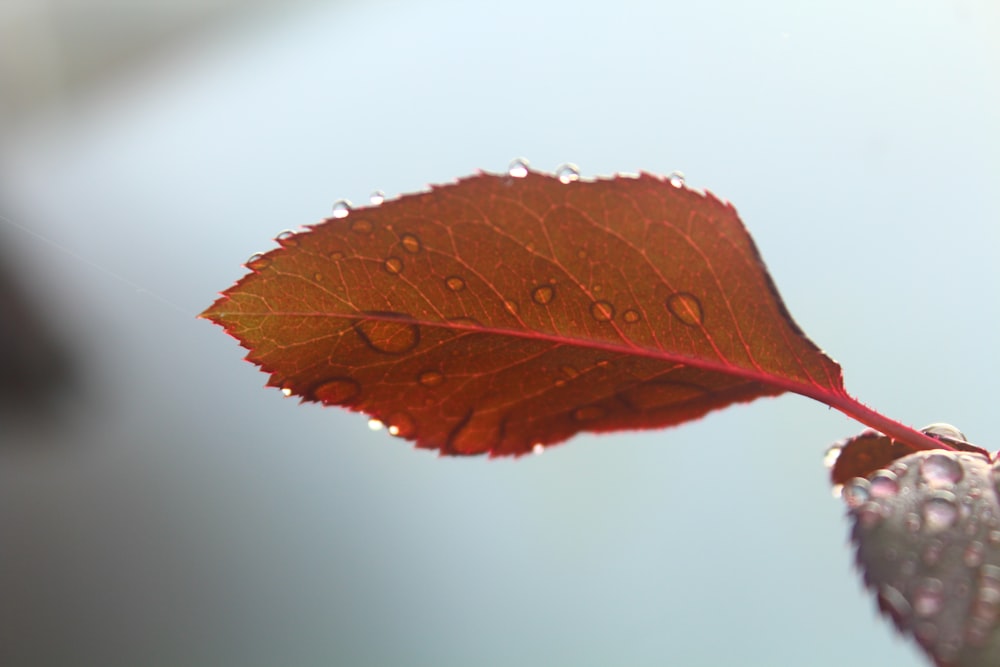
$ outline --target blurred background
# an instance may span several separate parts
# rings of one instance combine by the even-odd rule
[[[989,0],[702,2],[387,2],[104,2],[97,0],[3,0],[0,20],[0,664],[13,666],[522,665],[919,665],[923,659],[879,618],[854,571],[842,506],[832,499],[821,457],[827,445],[862,428],[818,403],[792,395],[733,408],[670,431],[584,436],[525,460],[443,459],[368,428],[363,417],[283,399],[221,330],[194,317],[245,271],[240,264],[281,230],[320,221],[340,197],[361,202],[376,188],[394,196],[524,157],[540,170],[575,161],[587,177],[623,171],[686,172],[688,182],[735,202],[799,324],[844,365],[850,391],[906,424],[949,421],[989,450],[999,448],[998,381],[1000,166],[1000,8]]]

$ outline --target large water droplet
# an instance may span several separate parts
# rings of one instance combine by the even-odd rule
[[[284,230],[275,237],[275,241],[284,247],[294,247],[298,245],[298,240],[294,231],[290,230]]]
[[[666,305],[667,309],[683,323],[688,326],[698,326],[703,324],[704,317],[702,305],[698,297],[688,292],[676,292],[667,298]]]
[[[370,195],[369,200],[372,205],[379,205],[383,203],[385,199],[385,193],[381,191],[375,191]]]
[[[456,292],[461,291],[465,289],[466,285],[465,281],[461,277],[455,276],[448,276],[445,280],[445,285],[451,290]]]
[[[939,531],[949,528],[955,524],[959,517],[959,507],[956,501],[954,494],[948,491],[937,490],[925,502],[923,508],[924,527],[931,531]]]
[[[527,176],[529,172],[529,164],[527,160],[523,158],[517,158],[511,162],[508,168],[508,175],[514,178],[523,178]]]
[[[403,262],[399,257],[392,256],[387,258],[383,264],[384,269],[389,273],[393,275],[399,275],[403,270]]]
[[[359,396],[361,392],[361,385],[356,381],[350,378],[344,377],[336,377],[330,379],[316,387],[313,391],[315,398],[325,404],[330,405],[341,405],[349,403]]]
[[[332,210],[332,217],[337,218],[344,218],[349,215],[352,207],[351,203],[345,199],[341,199],[334,203]]]
[[[920,476],[932,488],[949,488],[960,481],[963,476],[963,470],[961,465],[951,454],[939,453],[934,453],[923,459],[920,465]]]
[[[859,507],[870,499],[871,495],[870,490],[870,483],[866,478],[856,477],[848,482],[843,488],[841,495],[848,507],[852,509]]]
[[[352,221],[350,227],[352,231],[359,234],[368,234],[372,232],[373,228],[371,221],[365,218],[362,218]]]
[[[245,263],[246,268],[256,271],[260,271],[270,265],[270,259],[261,253],[254,253]]]
[[[566,184],[580,179],[580,171],[576,164],[566,163],[557,167],[555,174],[562,183]]]
[[[436,370],[428,370],[420,373],[418,377],[418,382],[423,386],[429,388],[440,386],[444,381],[444,375]]]
[[[418,237],[410,233],[406,233],[401,236],[400,241],[403,248],[407,253],[416,254],[421,250],[422,245]]]
[[[950,424],[944,423],[933,423],[921,429],[921,432],[931,436],[946,440],[955,440],[963,442],[967,441],[966,436],[956,427]]]
[[[963,561],[965,565],[971,568],[977,567],[982,564],[985,554],[985,545],[979,541],[972,541],[969,544],[963,554]]]
[[[387,429],[390,435],[403,438],[411,438],[416,434],[417,426],[416,421],[410,414],[403,412],[399,412],[390,416],[387,421],[388,424]]]
[[[944,589],[943,583],[939,579],[931,578],[926,578],[919,582],[912,592],[912,604],[914,613],[920,617],[927,617],[936,615],[943,609],[945,600]]]
[[[281,392],[285,398],[292,396],[293,392],[293,390],[289,387],[282,387]]]
[[[606,409],[597,405],[589,405],[575,408],[571,414],[571,415],[574,420],[583,422],[596,420],[606,416]]]
[[[614,317],[615,312],[613,306],[609,301],[599,300],[591,303],[591,314],[594,319],[601,322],[611,321]]]
[[[405,314],[390,312],[370,312],[372,318],[359,320],[353,326],[360,339],[374,351],[387,354],[403,354],[415,348],[419,342],[420,334],[419,328]]]
[[[555,295],[555,291],[553,287],[549,285],[542,285],[534,289],[532,293],[532,299],[537,303],[541,305],[547,305],[552,301]]]
[[[871,496],[874,498],[890,498],[895,496],[899,491],[899,485],[897,475],[889,470],[878,470],[871,476]]]
[[[384,428],[384,423],[378,419],[372,418],[368,420],[368,426],[370,430],[375,431],[380,430]]]
[[[685,182],[685,176],[683,172],[679,171],[674,171],[669,174],[668,178],[671,185],[676,188],[680,188],[684,186]]]

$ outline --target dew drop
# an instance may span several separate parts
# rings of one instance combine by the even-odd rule
[[[871,529],[883,519],[882,509],[875,501],[869,501],[864,503],[855,510],[855,514],[858,522],[861,527],[867,529]]]
[[[623,312],[622,319],[627,323],[637,323],[640,319],[640,315],[635,309],[629,309]]]
[[[871,486],[868,480],[860,477],[856,477],[848,482],[843,488],[841,496],[849,508],[853,509],[859,507],[870,499],[871,495]]]
[[[384,428],[383,422],[375,418],[371,418],[368,422],[368,426],[370,430],[375,431],[380,430]]]
[[[696,296],[688,292],[676,292],[667,298],[666,303],[667,309],[683,323],[688,326],[698,326],[703,324],[704,315],[701,302]]]
[[[527,176],[529,172],[529,164],[527,160],[523,158],[517,158],[511,162],[508,168],[508,176],[515,178],[523,178]]]
[[[416,432],[416,421],[410,414],[403,412],[392,414],[387,420],[387,429],[390,435],[403,438],[410,438],[414,436]]]
[[[574,420],[583,422],[596,420],[606,416],[606,411],[603,407],[596,405],[589,405],[576,408],[571,414]]]
[[[519,307],[518,302],[511,300],[505,300],[503,304],[505,309],[510,313],[515,315],[518,313]]]
[[[409,253],[414,254],[418,253],[421,249],[422,245],[418,237],[410,233],[406,233],[402,235],[400,240],[404,250]]]
[[[615,312],[612,304],[607,301],[601,300],[591,303],[591,314],[595,320],[602,322],[611,321],[614,317]]]
[[[400,274],[403,270],[403,263],[401,259],[392,255],[383,263],[383,267],[389,274],[396,275]]]
[[[532,453],[537,456],[543,454],[545,450],[545,446],[541,443],[535,443],[532,447]]]
[[[938,490],[923,504],[923,515],[925,527],[931,531],[938,531],[946,529],[954,525],[959,517],[959,509],[954,494],[948,491]]]
[[[555,291],[553,287],[549,285],[542,285],[534,289],[532,293],[532,299],[537,303],[541,305],[547,305],[552,301],[555,295]]]
[[[668,178],[671,185],[676,188],[682,188],[685,184],[685,176],[683,172],[679,171],[674,171],[669,174]]]
[[[362,218],[353,221],[350,227],[353,232],[360,234],[368,234],[372,232],[373,226],[371,222],[368,219]]]
[[[982,564],[985,553],[985,547],[983,543],[979,541],[972,541],[967,547],[963,555],[963,561],[965,565],[971,568],[977,567]]]
[[[967,441],[966,436],[956,427],[950,424],[944,423],[933,423],[921,429],[921,432],[934,437],[939,437],[939,439],[951,440],[955,440],[963,442]]]
[[[298,240],[294,231],[290,230],[284,230],[275,237],[275,241],[284,247],[294,247],[298,245]]]
[[[466,285],[465,281],[461,277],[455,276],[448,276],[445,280],[446,286],[451,290],[455,292],[461,291],[465,289]]]
[[[918,583],[912,594],[912,604],[915,615],[919,617],[927,617],[937,615],[943,609],[945,600],[943,583],[939,579],[931,578],[927,578]]]
[[[421,372],[418,377],[418,382],[423,386],[429,388],[440,386],[444,381],[444,375],[436,370],[426,370],[428,371]]]
[[[567,184],[571,182],[579,180],[580,176],[580,171],[577,165],[570,163],[565,163],[557,168],[555,174],[562,183]]]
[[[381,191],[375,191],[370,195],[369,200],[372,205],[378,205],[382,204],[385,200],[385,193]]]
[[[290,397],[293,393],[292,389],[288,387],[285,387],[281,389],[281,393],[286,397]]]
[[[963,475],[963,470],[959,462],[952,455],[943,453],[936,453],[928,456],[920,463],[920,470],[921,478],[932,488],[949,488],[960,481]]]
[[[349,403],[359,396],[361,392],[361,385],[356,381],[350,378],[344,377],[332,378],[317,386],[313,391],[315,398],[325,404],[330,405],[341,405]]]
[[[402,354],[408,352],[416,347],[420,338],[420,332],[418,327],[410,321],[408,317],[400,313],[388,312],[374,312],[369,314],[378,318],[358,320],[354,325],[354,329],[363,342],[374,351],[387,354]]]
[[[332,210],[332,216],[335,218],[344,218],[348,216],[352,207],[349,201],[345,199],[341,199],[334,203]]]
[[[259,271],[270,265],[270,259],[261,253],[254,253],[245,263],[246,268],[248,268],[254,271]]]
[[[871,496],[874,498],[890,498],[896,496],[899,491],[899,486],[896,474],[889,470],[877,470],[871,478]]]
[[[843,449],[843,442],[837,442],[829,447],[824,454],[823,463],[827,469],[831,469],[835,465],[841,454]]]
[[[313,274],[313,280],[317,282],[321,282],[323,279],[323,274],[321,273],[317,272]]]

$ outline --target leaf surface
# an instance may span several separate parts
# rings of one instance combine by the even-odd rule
[[[682,423],[731,404],[792,391],[821,400],[877,428],[915,436],[918,450],[920,435],[861,406],[844,391],[840,368],[801,332],[789,316],[746,229],[730,204],[667,179],[648,175],[583,181],[523,170],[516,174],[477,174],[454,183],[364,208],[346,210],[303,233],[279,235],[279,247],[246,263],[251,271],[201,315],[224,327],[249,350],[248,359],[270,374],[269,384],[302,398],[366,413],[388,426],[390,433],[447,454],[520,455],[579,433],[663,427]]]

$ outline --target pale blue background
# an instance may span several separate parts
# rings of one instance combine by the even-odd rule
[[[889,630],[854,574],[841,505],[832,499],[821,460],[826,445],[862,427],[819,404],[793,395],[741,406],[670,431],[577,437],[567,445],[521,461],[445,460],[368,429],[364,417],[284,400],[220,330],[193,317],[244,272],[240,264],[282,229],[316,222],[339,197],[363,202],[375,188],[397,195],[526,156],[541,170],[573,160],[587,177],[622,171],[685,172],[691,185],[710,189],[737,204],[799,325],[845,366],[849,390],[907,424],[952,421],[983,447],[998,448],[998,239],[1000,13],[989,0],[886,2],[510,2],[306,3],[225,26],[8,133],[0,160],[4,254],[80,357],[86,389],[78,404],[55,423],[1,426],[0,437],[33,445],[0,450],[0,602],[9,664],[222,666],[319,665],[533,666],[552,665],[919,665],[923,659]]]

